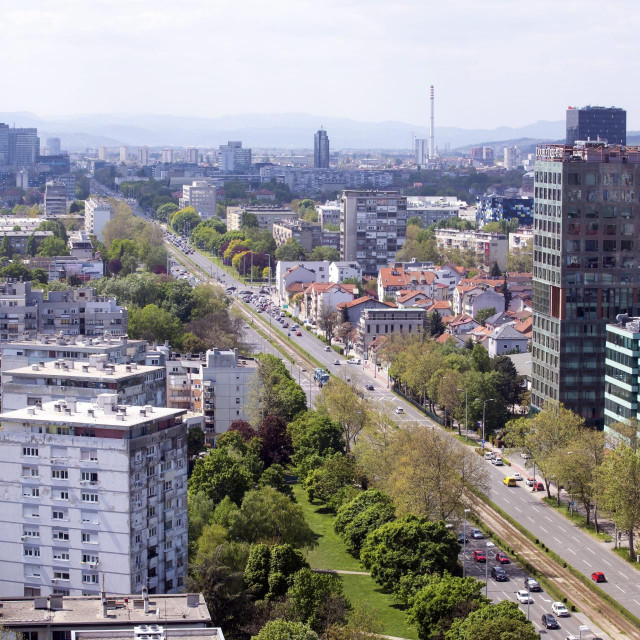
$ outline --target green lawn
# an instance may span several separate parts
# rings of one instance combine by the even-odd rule
[[[333,514],[323,512],[321,507],[309,503],[301,486],[297,484],[292,487],[297,501],[304,511],[307,521],[318,537],[318,546],[306,554],[312,568],[323,569],[358,571],[364,570],[358,561],[346,551],[344,544],[333,531]],[[379,586],[371,577],[364,575],[341,575],[344,584],[345,594],[352,603],[361,602],[374,610],[384,627],[382,634],[417,640],[417,632],[408,622],[405,613],[395,601],[392,595],[383,592]]]

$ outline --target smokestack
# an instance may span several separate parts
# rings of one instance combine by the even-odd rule
[[[430,87],[430,126],[429,149],[429,160],[435,160],[435,141],[434,118],[434,87],[432,84]]]

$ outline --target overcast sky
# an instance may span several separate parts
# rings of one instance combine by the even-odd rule
[[[85,113],[149,113],[213,117],[231,114],[303,112],[373,121],[392,120],[426,124],[428,84],[435,84],[437,125],[475,128],[524,125],[539,120],[562,120],[567,105],[600,104],[626,107],[629,128],[640,129],[640,99],[638,94],[640,6],[636,0],[153,0],[0,0],[2,92],[0,111],[31,111],[43,117]]]

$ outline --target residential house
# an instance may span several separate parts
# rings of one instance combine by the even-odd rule
[[[324,313],[337,311],[339,303],[351,302],[354,298],[353,290],[336,283],[311,283],[304,292],[303,296],[302,309],[300,317],[311,321],[317,323]]]
[[[341,322],[349,322],[353,327],[357,327],[365,310],[370,308],[374,309],[395,308],[395,304],[389,302],[379,301],[370,296],[364,296],[351,301],[340,303],[338,309],[342,315]]]
[[[361,317],[358,326],[358,351],[363,355],[368,353],[370,344],[380,336],[387,336],[394,333],[414,335],[423,335],[425,330],[426,314],[424,309],[410,309],[388,308],[377,309],[367,308]]]
[[[498,327],[491,332],[487,339],[487,350],[491,358],[509,352],[527,352],[528,340],[526,336],[516,330],[513,323],[509,323]]]
[[[355,279],[362,280],[362,269],[357,261],[336,261],[331,263],[329,270],[329,281],[332,282],[341,283],[346,279],[357,278]]]
[[[449,322],[447,323],[447,331],[454,335],[466,334],[481,325],[471,316],[463,313],[458,315]]]
[[[286,299],[285,291],[287,287],[296,281],[303,282],[329,282],[329,273],[330,261],[278,261],[276,265],[275,282],[279,298],[281,302]],[[302,267],[313,275],[304,275],[303,272],[296,272],[293,276],[290,272],[296,267]]]

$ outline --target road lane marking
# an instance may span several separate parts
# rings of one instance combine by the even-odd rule
[[[575,555],[577,555],[577,553],[571,548],[566,548]]]
[[[543,528],[545,527],[540,526],[540,529],[546,533],[547,533],[549,532],[545,529]]]
[[[640,601],[639,603],[638,600],[634,599],[633,600],[636,604],[640,605]]]
[[[618,569],[618,573],[625,579],[627,579],[627,576],[620,571]]]
[[[560,526],[558,526],[558,529],[562,531],[564,533],[566,533],[566,530]]]
[[[574,536],[571,537],[576,541],[576,542],[581,543],[581,541],[579,539]]]
[[[583,560],[584,564],[585,564],[590,568],[592,568],[592,565],[588,562],[585,560]]]
[[[507,502],[505,503],[510,504],[510,501],[508,499],[504,498],[503,497],[504,502]]]
[[[616,585],[616,589],[617,588],[624,593],[624,591],[620,586],[616,584],[615,587]]]
[[[556,537],[554,536],[553,535],[554,541],[555,539],[558,543],[562,544],[562,541]]]
[[[519,507],[515,506],[514,505],[514,509],[521,513],[522,513],[522,511]]]
[[[553,522],[553,520],[547,515],[545,515],[545,517],[548,521]]]
[[[603,562],[609,566],[612,566],[607,560],[603,559],[602,560]]]
[[[549,599],[547,599],[541,596],[540,596],[542,600],[543,600],[548,603],[551,602],[553,602]]]

